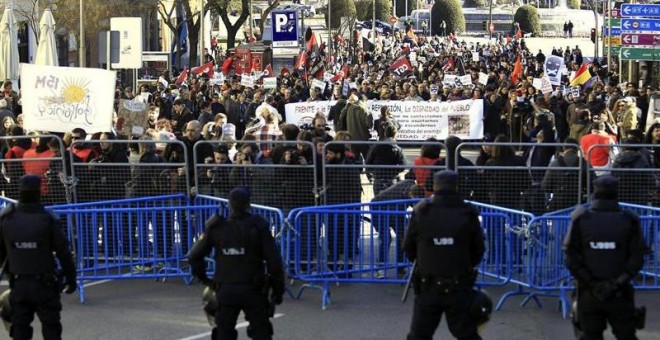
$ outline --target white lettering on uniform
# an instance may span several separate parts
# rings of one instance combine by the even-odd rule
[[[228,256],[238,256],[245,255],[245,249],[243,248],[223,248],[222,251],[223,255]]]
[[[614,242],[596,242],[590,241],[589,244],[590,244],[590,248],[596,250],[612,250],[616,249],[616,243]]]
[[[449,246],[454,244],[454,239],[450,237],[445,237],[447,238],[434,238],[433,241],[434,245],[437,246]]]
[[[38,248],[37,243],[38,242],[15,242],[15,247],[18,249],[36,249]]]

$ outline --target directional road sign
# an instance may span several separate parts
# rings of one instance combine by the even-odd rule
[[[612,36],[610,37],[605,37],[604,42],[606,45],[619,46],[622,44],[621,36]]]
[[[611,25],[613,28],[617,27],[615,28],[621,27],[621,19],[619,18],[612,18],[607,20],[611,22]],[[606,21],[604,25],[605,27],[609,27],[610,25],[607,21]]]
[[[604,35],[607,36],[619,36],[623,33],[622,32],[621,28],[615,28],[613,27],[610,35],[610,29],[608,28],[604,28]]]
[[[623,31],[654,31],[660,32],[660,20],[648,19],[634,19],[623,18],[621,21],[621,27]]]
[[[642,34],[622,33],[621,37],[621,41],[624,46],[660,46],[660,35],[650,34]]]
[[[635,4],[623,3],[620,8],[621,16],[626,17],[649,17],[660,18],[660,5],[644,4]]]
[[[642,60],[653,61],[660,60],[660,49],[655,50],[653,49],[645,49],[639,48],[621,47],[621,60]]]

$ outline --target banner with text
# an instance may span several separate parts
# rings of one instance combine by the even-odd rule
[[[481,139],[483,135],[483,100],[464,100],[451,102],[424,102],[402,101],[368,101],[368,106],[374,119],[379,119],[381,106],[388,106],[395,120],[402,125],[397,135],[397,140],[417,140],[422,141],[432,137],[444,139],[449,135],[454,135],[464,139]],[[336,101],[318,101],[286,104],[285,107],[287,123],[299,125],[312,122],[313,117],[320,111],[327,117],[330,109]],[[376,136],[374,131],[371,135]]]
[[[76,128],[82,128],[88,133],[111,131],[112,125],[116,73],[112,71],[88,68],[57,67],[40,65],[21,64],[21,83],[24,118],[24,129],[34,131],[69,132]]]

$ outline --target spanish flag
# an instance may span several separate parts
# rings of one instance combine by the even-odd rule
[[[574,77],[570,82],[570,86],[572,87],[581,85],[587,82],[591,77],[591,75],[587,67],[587,64],[583,63],[576,73]]]

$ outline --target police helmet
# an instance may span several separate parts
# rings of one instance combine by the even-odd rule
[[[486,292],[478,289],[474,289],[473,296],[471,302],[469,311],[471,316],[476,319],[479,331],[481,331],[489,321],[492,312],[493,306],[492,300]]]
[[[203,302],[203,308],[206,315],[209,323],[211,327],[216,328],[215,317],[215,313],[217,309],[217,305],[216,292],[211,288],[207,286],[204,290],[202,298]]]
[[[9,298],[10,290],[5,290],[0,296],[0,320],[1,318],[5,328],[9,333],[11,326],[11,310]]]

